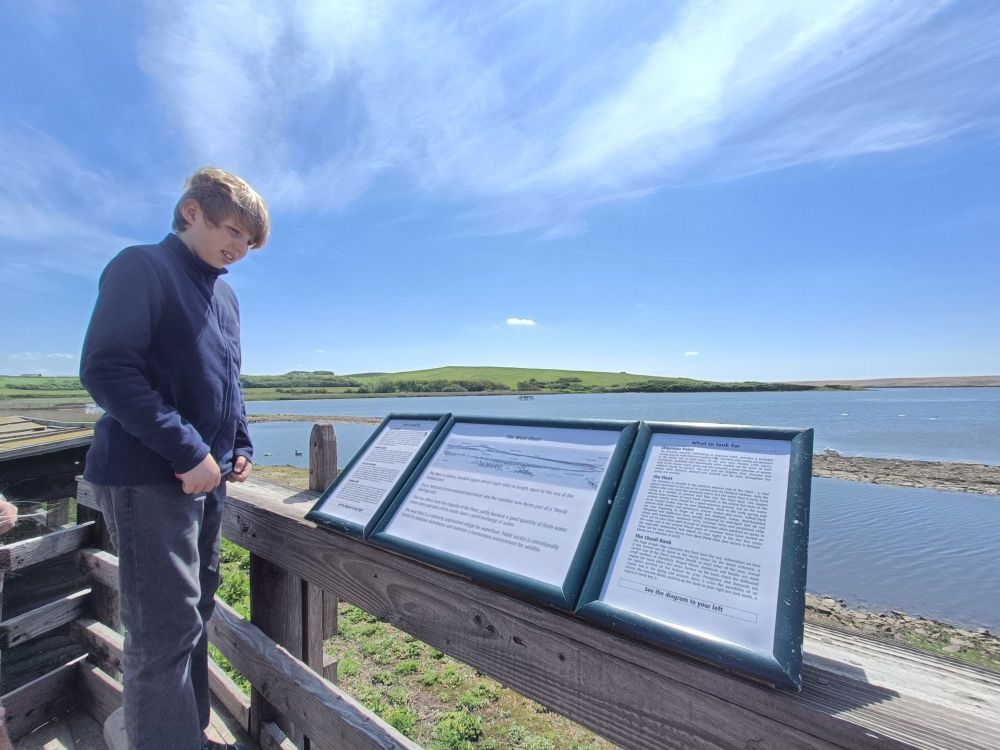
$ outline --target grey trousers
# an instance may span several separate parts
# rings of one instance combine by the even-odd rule
[[[119,487],[97,487],[100,505],[119,555],[120,602],[122,622],[127,631],[124,646],[124,714],[130,750],[201,750],[210,713],[206,626],[214,610],[214,596],[219,584],[220,530],[226,490],[225,481],[216,491],[200,495],[187,495],[177,486]]]

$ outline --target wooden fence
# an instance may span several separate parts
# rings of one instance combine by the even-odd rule
[[[804,688],[799,694],[774,690],[597,628],[570,615],[515,599],[468,579],[321,527],[303,519],[318,494],[253,480],[230,488],[222,534],[251,552],[251,621],[246,621],[220,601],[211,625],[211,640],[254,687],[247,698],[220,669],[212,668],[212,689],[231,715],[264,747],[343,750],[397,749],[418,747],[335,687],[335,666],[324,662],[321,642],[333,629],[334,594],[630,750],[709,750],[819,748],[915,748],[984,749],[1000,747],[1000,674],[882,641],[807,625]],[[3,649],[42,643],[46,634],[68,626],[80,650],[47,661],[39,655],[39,677],[3,696],[9,733],[16,738],[61,713],[81,706],[102,722],[121,704],[121,638],[116,618],[117,559],[102,546],[100,520],[86,517],[92,494],[83,482],[77,495],[85,523],[0,549],[0,571],[12,577],[69,555],[86,575],[83,585],[0,623]],[[333,430],[313,430],[313,486],[324,486],[331,476],[321,465]]]

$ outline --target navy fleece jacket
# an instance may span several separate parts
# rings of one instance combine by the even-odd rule
[[[236,454],[253,459],[239,379],[240,365],[239,305],[232,288],[219,277],[227,271],[213,268],[195,255],[176,235],[170,234],[160,244],[128,247],[110,262],[100,278],[99,295],[82,349],[80,381],[106,413],[97,422],[94,441],[87,455],[84,477],[93,483],[116,486],[138,486],[177,483],[175,475],[193,469],[211,451],[224,477],[231,471]]]

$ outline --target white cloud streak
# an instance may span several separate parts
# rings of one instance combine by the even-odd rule
[[[20,352],[7,355],[7,359],[15,361],[36,361],[48,359],[76,359],[77,355],[66,353],[61,353],[57,352],[53,353],[33,352]]]
[[[845,159],[927,146],[958,137],[994,138],[1000,93],[1000,7],[945,0],[701,0],[578,4],[492,0],[463,4],[408,0],[218,0],[195,5],[178,0],[145,4],[139,63],[193,163],[220,163],[249,177],[279,211],[327,212],[343,209],[384,184],[411,196],[415,215],[429,212],[429,203],[448,204],[459,234],[528,231],[543,239],[585,232],[588,212],[607,202],[637,200],[665,187],[730,179],[810,163],[834,165]],[[0,283],[40,284],[38,270],[93,277],[112,249],[128,244],[120,206],[135,205],[137,192],[44,134],[0,116],[0,242]]]
[[[506,323],[508,326],[523,327],[529,327],[537,325],[535,321],[531,319],[511,317],[506,319]]]
[[[0,241],[4,245],[0,257],[0,288],[6,285],[42,290],[50,283],[46,275],[56,273],[92,278],[115,251],[134,242],[113,228],[121,222],[121,206],[134,205],[134,198],[108,174],[83,164],[72,151],[47,135],[22,124],[0,119],[0,187]]]
[[[1000,12],[988,6],[953,14],[949,0],[767,0],[689,0],[678,8],[636,1],[626,12],[603,4],[567,7],[542,2],[453,4],[307,0],[292,2],[234,0],[207,4],[157,4],[150,18],[144,68],[158,83],[172,116],[202,160],[222,162],[264,177],[263,185],[279,206],[327,210],[345,207],[383,178],[406,180],[420,194],[457,203],[473,226],[490,231],[535,230],[545,237],[577,232],[587,208],[606,201],[640,197],[665,185],[724,179],[811,162],[826,162],[930,144],[985,125],[985,113],[1000,100],[1000,78],[991,73],[999,61]]]
[[[700,352],[696,351],[685,351],[683,356],[686,357],[695,357],[700,356]]]

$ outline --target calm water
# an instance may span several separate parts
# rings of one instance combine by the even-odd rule
[[[1000,464],[1000,388],[962,389],[888,389],[858,392],[555,395],[521,401],[511,396],[409,398],[260,402],[248,403],[250,413],[384,416],[391,412],[451,412],[464,415],[526,416],[694,421],[814,428],[816,451],[829,447],[848,455],[858,455]],[[1000,630],[1000,498],[824,479],[813,479],[808,587],[811,592],[835,596],[871,608],[894,608],[963,625]],[[250,425],[259,463],[307,465],[310,423],[263,423]],[[335,425],[341,467],[349,461],[374,429],[371,425]]]

